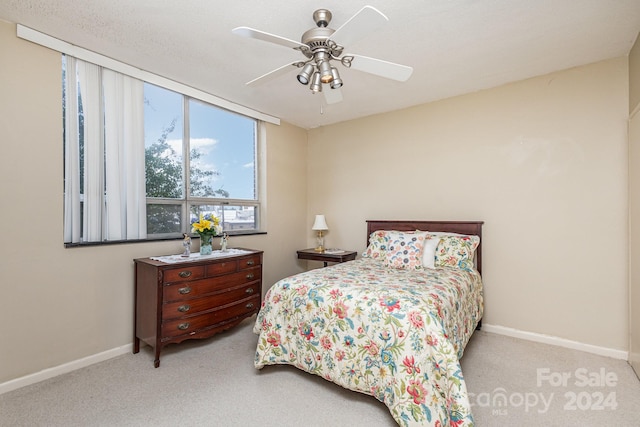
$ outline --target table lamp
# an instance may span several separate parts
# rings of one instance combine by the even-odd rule
[[[321,253],[325,251],[324,242],[323,231],[329,230],[324,215],[315,215],[315,221],[312,228],[313,230],[317,231],[317,235],[316,240],[317,241],[315,251]]]

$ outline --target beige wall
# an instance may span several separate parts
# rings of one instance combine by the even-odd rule
[[[486,301],[485,323],[553,336],[612,349],[627,350],[627,148],[628,86],[626,57],[564,71],[484,91],[385,114],[309,131],[309,215],[323,211],[330,226],[326,244],[361,251],[365,248],[365,219],[485,220],[483,269]]]
[[[178,241],[64,249],[62,225],[62,154],[61,57],[58,53],[16,38],[15,26],[0,21],[0,144],[2,148],[0,159],[0,198],[2,202],[0,233],[3,243],[0,247],[1,292],[0,305],[0,383],[112,349],[131,344],[133,319],[133,258],[179,252],[182,244]],[[281,126],[267,125],[266,168],[268,203],[268,234],[231,238],[231,244],[265,250],[264,282],[266,288],[283,276],[301,271],[303,266],[295,260],[295,250],[306,244],[306,180],[307,136],[304,130],[285,124]]]
[[[630,237],[629,247],[630,252],[629,261],[630,270],[629,291],[629,308],[630,312],[629,321],[629,360],[636,373],[640,378],[640,264],[638,256],[640,252],[640,40],[637,38],[629,56],[630,113],[629,130],[629,173]]]

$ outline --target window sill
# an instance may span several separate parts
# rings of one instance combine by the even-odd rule
[[[65,248],[91,247],[95,246],[114,245],[126,244],[147,243],[165,241],[179,241],[183,240],[183,236],[171,237],[153,238],[130,240],[119,240],[109,241],[89,242],[73,243],[65,242],[64,245]],[[233,232],[226,232],[229,237],[239,236],[260,235],[266,235],[267,231],[235,231]],[[196,235],[191,238],[199,239]],[[215,236],[214,238],[219,238],[222,236]]]

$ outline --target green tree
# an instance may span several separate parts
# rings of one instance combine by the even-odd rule
[[[196,166],[197,165],[197,161],[203,154],[195,149],[191,149],[190,156],[190,188],[192,196],[201,197],[218,197],[229,198],[229,193],[221,188],[214,190],[212,186],[205,183],[212,177],[221,175],[218,171],[208,170],[204,170]]]
[[[147,197],[151,197],[175,199],[180,199],[184,198],[183,181],[183,163],[179,156],[166,140],[175,129],[177,118],[174,118],[155,143],[145,149],[145,163],[146,193]],[[147,230],[149,234],[164,233],[175,233],[181,231],[181,210],[174,205],[147,204]],[[221,175],[219,171],[211,170],[204,170],[196,166],[197,160],[203,155],[197,149],[190,149],[190,180],[191,194],[200,197],[229,197],[229,193],[221,188],[215,190],[210,183],[210,178]]]
[[[174,131],[177,119],[174,118],[168,127],[164,129],[160,137],[156,142],[145,149],[145,167],[146,193],[147,197],[172,198],[182,198],[182,165],[176,152],[167,142],[167,138]]]

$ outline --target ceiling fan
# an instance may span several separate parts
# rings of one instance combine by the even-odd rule
[[[312,14],[316,27],[304,32],[300,42],[248,27],[238,27],[231,30],[234,34],[245,37],[269,42],[299,51],[304,55],[305,59],[288,63],[248,82],[247,85],[255,85],[272,79],[290,71],[292,66],[300,69],[296,79],[303,85],[308,85],[312,93],[323,92],[328,105],[342,101],[340,87],[344,84],[334,63],[339,63],[343,66],[393,80],[404,82],[410,77],[413,71],[411,67],[373,58],[344,52],[346,46],[364,37],[366,33],[375,31],[388,21],[387,17],[372,6],[365,6],[336,30],[328,28],[333,15],[328,9],[318,9]]]

